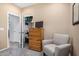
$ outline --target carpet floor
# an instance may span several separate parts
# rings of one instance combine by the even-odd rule
[[[0,56],[42,56],[43,53],[41,52],[34,51],[29,49],[27,46],[27,44],[25,48],[19,48],[19,47],[18,43],[10,43],[10,48],[7,49],[3,51],[0,51]]]

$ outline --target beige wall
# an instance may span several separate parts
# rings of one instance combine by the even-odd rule
[[[79,55],[79,45],[78,47],[79,43],[79,35],[78,37],[79,33],[79,25],[77,25],[73,26],[72,23],[72,4],[39,4],[26,8],[23,9],[22,12],[23,15],[33,15],[34,18],[33,19],[34,21],[38,21],[43,20],[44,22],[44,29],[45,33],[44,31],[45,35],[45,38],[50,38],[54,35],[52,34],[56,32],[59,33],[66,33],[70,34],[71,39],[72,37],[73,43],[73,47],[74,55]],[[16,14],[20,14],[21,13],[21,9],[18,9],[20,8],[13,6],[15,5],[9,4],[0,4],[0,27],[4,27],[4,31],[0,31],[0,49],[8,47],[7,46],[7,12],[10,11],[16,13]]]
[[[69,8],[70,8],[69,4],[37,4],[39,5],[35,5],[31,7],[25,8],[22,10],[22,14],[25,15],[33,15],[33,21],[38,21],[43,20],[44,22],[44,32],[45,30],[44,34],[45,32],[45,38],[50,38],[54,35],[52,34],[57,32],[58,33],[69,33],[69,19],[70,21],[69,14]]]
[[[0,49],[2,49],[8,47],[7,44],[7,12],[12,12],[16,14],[20,15],[20,9],[19,8],[14,6],[15,5],[9,4],[0,4],[0,27],[3,27],[4,29],[4,31],[0,31]]]
[[[72,25],[72,4],[71,4],[70,8],[69,12],[70,10],[70,34],[72,39],[73,47],[73,53],[74,55],[78,55],[79,57],[79,24],[77,25]]]
[[[24,8],[22,12],[23,15],[33,15],[34,18],[32,19],[35,21],[43,20],[44,22],[44,29],[45,33],[44,31],[45,35],[45,38],[51,38],[54,32],[55,33],[68,33],[69,34],[73,44],[73,51],[74,55],[79,55],[79,45],[78,47],[79,43],[79,25],[77,25],[73,26],[72,23],[72,4],[40,4],[36,5],[32,6],[33,7]]]

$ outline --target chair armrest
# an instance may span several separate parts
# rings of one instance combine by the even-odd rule
[[[50,39],[46,40],[42,40],[43,45],[52,44],[53,44],[53,39]]]
[[[62,44],[64,45],[59,45],[55,47],[55,56],[68,56],[70,51],[70,48],[71,44]]]

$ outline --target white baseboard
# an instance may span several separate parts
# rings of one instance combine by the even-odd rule
[[[9,47],[5,48],[4,48],[0,50],[1,51],[7,50]]]

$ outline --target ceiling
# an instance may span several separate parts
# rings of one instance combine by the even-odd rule
[[[15,5],[20,8],[28,7],[34,5],[36,3],[12,3]]]

